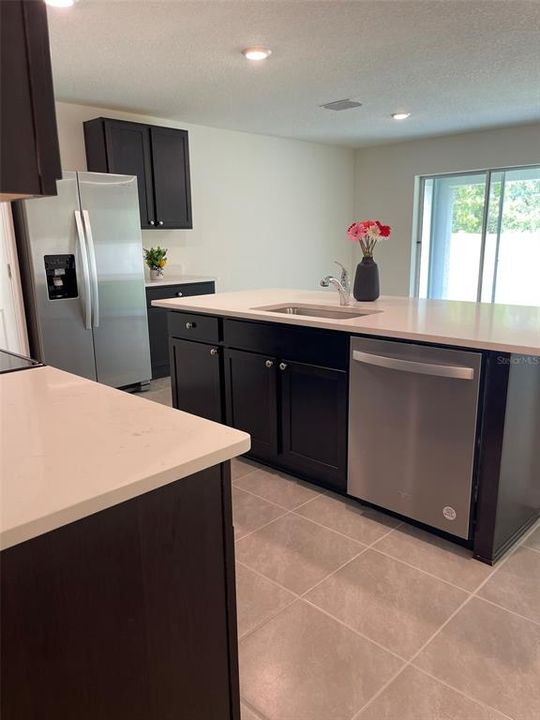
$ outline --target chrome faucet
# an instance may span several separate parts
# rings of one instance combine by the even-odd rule
[[[351,293],[349,273],[345,267],[340,262],[334,261],[341,269],[340,280],[330,275],[323,277],[320,282],[321,287],[328,287],[332,284],[338,292],[340,301],[340,305],[345,306],[349,305],[351,301],[350,295]]]

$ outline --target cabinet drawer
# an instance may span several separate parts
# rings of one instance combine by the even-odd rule
[[[215,293],[215,286],[214,282],[202,282],[196,283],[172,285],[168,285],[161,287],[146,287],[147,306],[150,307],[153,300],[160,300],[178,297],[186,297]]]
[[[171,311],[170,310],[168,320],[169,336],[193,340],[206,341],[216,343],[220,341],[219,323],[219,319],[211,316]]]
[[[231,347],[307,363],[344,370],[348,368],[349,344],[349,337],[347,333],[281,324],[255,322],[232,319],[225,319],[223,328],[225,345]]]

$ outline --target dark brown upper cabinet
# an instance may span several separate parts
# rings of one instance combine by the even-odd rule
[[[57,194],[56,180],[61,178],[61,166],[56,121],[46,8],[43,0],[12,0],[8,2],[0,2],[0,84],[1,90],[0,113],[0,201],[8,201],[26,197]]]
[[[141,224],[142,229],[192,229],[192,222],[188,133],[184,130],[104,118],[97,118],[83,123],[88,171],[137,175],[138,184]]]

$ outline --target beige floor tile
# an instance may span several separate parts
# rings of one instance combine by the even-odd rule
[[[524,544],[528,547],[534,548],[540,551],[540,524],[533,533],[532,532],[526,540]]]
[[[317,490],[305,483],[289,476],[275,472],[262,469],[239,478],[235,480],[236,486],[256,494],[270,501],[289,509],[293,509],[320,494]]]
[[[236,589],[237,601],[238,633],[240,637],[251,631],[293,602],[296,596],[250,570],[241,564],[237,564],[236,571]]]
[[[400,667],[400,661],[304,602],[298,601],[240,643],[241,688],[243,697],[270,720],[349,720]]]
[[[376,549],[409,563],[420,569],[430,573],[469,591],[473,591],[493,572],[493,568],[474,559],[470,550],[408,525],[403,525],[376,544]]]
[[[409,666],[362,712],[353,720],[506,720],[503,715],[467,698],[414,668]]]
[[[262,720],[262,715],[256,714],[245,705],[241,703],[241,720]]]
[[[165,389],[151,390],[147,391],[139,394],[138,396],[144,399],[149,400],[171,407],[172,405],[172,398],[170,389],[164,388]]]
[[[540,717],[540,626],[476,598],[472,598],[420,654],[414,663],[454,687],[510,716],[515,720],[529,720]]]
[[[334,494],[325,494],[299,508],[297,512],[304,516],[349,536],[365,544],[373,543],[398,525],[399,521],[389,516],[350,500]]]
[[[540,553],[526,547],[521,547],[497,570],[480,591],[479,595],[508,609],[540,623]]]
[[[233,513],[235,533],[235,538],[239,539],[248,533],[261,527],[272,520],[282,515],[287,511],[283,508],[233,486]]]
[[[368,550],[329,578],[307,595],[307,599],[365,635],[405,658],[410,658],[448,618],[468,595],[464,592],[393,559],[372,550]]]
[[[364,546],[296,515],[288,514],[274,521],[265,527],[238,541],[235,549],[238,560],[298,594],[303,593],[331,572],[363,550]]]
[[[233,482],[242,477],[256,470],[260,469],[260,466],[242,457],[231,459],[231,476]]]

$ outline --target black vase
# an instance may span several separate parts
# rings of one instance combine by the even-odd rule
[[[358,301],[375,301],[380,295],[378,267],[372,257],[363,257],[362,261],[357,266],[353,291],[354,298]]]

